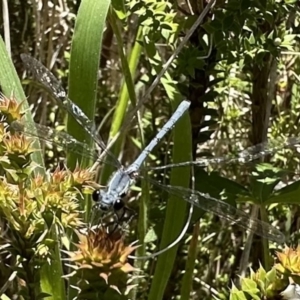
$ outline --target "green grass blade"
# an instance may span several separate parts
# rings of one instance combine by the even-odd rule
[[[97,96],[98,71],[99,67],[102,45],[103,34],[108,10],[111,1],[95,1],[83,0],[80,5],[76,21],[72,43],[70,59],[69,78],[69,96],[72,101],[78,105],[91,120],[94,120]],[[68,121],[67,131],[78,140],[84,142],[92,149],[93,142],[91,138],[71,116]],[[72,168],[80,161],[80,166],[85,167],[90,166],[91,162],[73,153],[69,153],[68,160],[68,166]],[[84,219],[88,220],[91,209],[91,200],[87,198],[83,206],[86,213]],[[73,284],[76,285],[76,282],[71,279],[69,284],[68,295],[69,300],[77,296],[76,290],[69,287]]]
[[[199,222],[196,223],[194,227],[192,238],[190,242],[189,248],[186,265],[185,272],[181,283],[180,300],[188,300],[190,299],[190,295],[192,288],[192,284],[194,276],[194,269],[195,267],[198,250],[199,227]]]
[[[173,196],[169,196],[163,232],[161,240],[160,249],[165,247],[176,238],[183,227],[186,220],[186,213],[187,203],[184,201]],[[163,294],[170,276],[176,256],[178,246],[176,246],[159,256],[154,274],[148,300],[158,300],[163,298]],[[191,159],[191,152],[192,148],[191,141],[191,128],[188,115],[184,115],[179,121],[173,130],[174,136],[173,162],[187,161]],[[189,187],[190,179],[190,168],[174,168],[171,173],[171,177],[170,184],[176,186]],[[173,85],[173,84],[164,79],[162,82],[167,93],[172,102],[173,111],[176,108],[182,99],[182,97]]]
[[[52,300],[60,299],[62,300],[67,299],[65,289],[64,282],[62,278],[63,274],[63,271],[61,262],[61,258],[58,245],[56,245],[54,251],[55,251],[53,257],[55,258],[51,262],[51,264],[46,263],[42,266],[40,274],[41,274],[41,281],[40,279],[41,287],[42,292],[50,294],[51,296],[46,298]],[[56,234],[52,231],[53,240],[57,239]]]
[[[95,1],[83,0],[78,11],[72,43],[70,59],[69,78],[69,98],[80,107],[90,119],[94,119],[95,112],[97,91],[98,73],[101,51],[103,33],[110,1]],[[69,118],[68,123],[68,132],[78,140],[86,143],[91,146],[92,142],[90,137],[73,118]],[[82,159],[77,155],[70,153],[68,159],[68,166],[74,167],[77,161]],[[89,162],[84,161],[81,166],[86,166]]]
[[[90,1],[86,0],[81,2],[76,21],[71,50],[70,68],[69,77],[69,98],[80,107],[91,120],[94,120],[97,95],[98,72],[102,45],[102,41],[108,9],[111,1]],[[67,131],[78,140],[84,142],[92,149],[93,142],[91,138],[75,120],[70,117],[68,121]],[[85,160],[73,153],[69,153],[68,160],[68,167],[73,168],[79,160],[81,167],[91,166],[90,160]],[[85,202],[86,219],[88,218],[91,210],[91,202],[88,198]]]

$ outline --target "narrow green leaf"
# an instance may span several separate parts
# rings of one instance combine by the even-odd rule
[[[160,249],[162,249],[172,242],[178,235],[181,231],[186,220],[186,213],[187,203],[182,199],[172,196],[170,196],[168,200],[164,225],[163,233],[161,238]],[[158,300],[163,298],[163,295],[173,267],[178,247],[178,245],[159,256],[153,278],[153,280],[148,298],[150,300]],[[188,115],[184,115],[176,125],[173,131],[174,135],[173,161],[176,162],[189,161],[191,158],[191,127]],[[171,173],[171,177],[170,184],[174,186],[189,187],[190,177],[190,167],[185,168],[174,168]],[[162,82],[172,104],[173,110],[178,106],[182,98],[172,81],[164,79]]]
[[[195,224],[191,241],[189,247],[188,255],[186,265],[185,272],[181,283],[180,300],[189,300],[190,298],[194,276],[194,272],[198,251],[198,247],[199,231],[200,233],[199,226],[199,222],[196,223],[198,224]]]
[[[243,186],[234,181],[224,177],[220,176],[217,172],[213,172],[209,174],[202,168],[195,168],[195,186],[197,190],[203,193],[207,193],[216,198],[220,198],[221,192],[224,199],[230,204],[235,205],[240,196],[244,195],[245,196],[250,196],[248,190]]]
[[[70,59],[69,86],[69,96],[72,101],[78,105],[91,120],[94,120],[97,95],[98,72],[100,60],[103,34],[107,15],[110,3],[110,0],[95,1],[83,0],[80,5],[76,21],[72,43]],[[92,150],[92,138],[84,130],[73,118],[69,118],[67,132],[78,140],[86,143]],[[74,153],[69,153],[68,160],[68,166],[72,168],[76,165],[77,161],[81,161],[81,167],[89,166],[91,162],[82,158]],[[85,218],[88,219],[91,209],[91,200],[87,197],[84,209],[86,213]],[[71,284],[77,284],[71,280],[69,286],[68,298],[73,300],[76,296],[76,289],[70,288]]]
[[[264,203],[267,205],[275,203],[282,204],[299,204],[300,202],[300,181],[297,181],[273,193],[273,195]]]
[[[53,258],[50,265],[47,261],[43,265],[40,272],[41,276],[41,288],[42,292],[47,293],[51,295],[51,297],[47,297],[47,299],[52,300],[60,299],[62,300],[66,299],[66,295],[64,283],[63,278],[62,280],[63,273],[60,254],[60,251],[57,243],[54,250]],[[53,232],[52,234],[53,238],[57,240],[56,234]]]
[[[78,11],[72,43],[70,59],[69,86],[69,96],[72,101],[78,105],[91,120],[94,120],[97,91],[98,73],[101,51],[102,39],[105,23],[110,1],[94,1],[82,0]],[[92,139],[74,119],[70,118],[68,121],[68,132],[78,140],[90,145],[92,144]],[[68,166],[74,167],[77,161],[82,159],[77,155],[70,152],[68,159]],[[90,163],[86,160],[81,166],[85,166]]]

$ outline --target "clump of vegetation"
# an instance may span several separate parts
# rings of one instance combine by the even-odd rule
[[[252,299],[262,299],[266,300],[279,299],[296,299],[300,295],[293,294],[293,290],[300,282],[300,248],[299,246],[295,249],[286,246],[282,252],[276,252],[278,262],[267,272],[262,265],[255,273],[251,268],[249,277],[241,278],[239,283],[240,289],[233,285],[230,292],[230,299],[235,300]]]
[[[299,239],[299,151],[295,151],[299,138],[299,31],[300,17],[297,0],[228,0],[221,2],[192,0],[178,2],[162,0],[89,1],[29,1],[25,7],[23,1],[4,1],[1,27],[6,46],[0,37],[0,81],[2,92],[7,96],[14,94],[18,101],[23,100],[24,123],[34,128],[33,121],[58,130],[65,130],[76,139],[87,144],[84,150],[95,149],[91,136],[70,117],[60,111],[43,88],[24,73],[25,97],[19,78],[24,70],[19,58],[21,53],[31,54],[59,77],[69,96],[95,124],[105,143],[113,141],[109,150],[125,165],[129,165],[164,124],[183,98],[191,101],[190,111],[178,123],[171,134],[149,156],[146,167],[228,155],[232,158],[245,148],[268,141],[275,145],[276,151],[260,147],[270,154],[262,164],[249,164],[240,159],[225,165],[218,160],[203,167],[142,171],[141,180],[128,196],[129,204],[138,214],[128,227],[129,237],[141,244],[136,255],[145,255],[163,248],[178,236],[186,221],[188,204],[153,187],[144,179],[151,176],[160,182],[197,190],[245,211],[249,216],[261,219],[284,233],[287,244],[297,244]],[[196,300],[229,299],[229,285],[252,267],[254,271],[236,294],[248,298],[271,297],[284,288],[277,284],[278,277],[288,286],[284,271],[274,268],[270,258],[275,251],[282,251],[283,246],[256,237],[215,215],[207,214],[195,206],[192,226],[179,244],[153,261],[129,263],[144,274],[135,280],[136,287],[130,296],[125,296],[133,270],[122,257],[134,249],[124,241],[121,233],[106,237],[106,232],[102,230],[81,235],[91,209],[90,193],[95,184],[90,176],[91,159],[52,144],[43,154],[34,140],[10,131],[8,124],[21,120],[21,105],[13,117],[8,114],[0,128],[3,157],[2,163],[3,193],[9,199],[1,206],[4,238],[13,228],[16,232],[7,241],[23,241],[17,245],[32,257],[41,257],[40,270],[34,269],[34,280],[32,271],[33,259],[23,277],[14,271],[20,256],[10,255],[4,246],[1,258],[5,263],[0,281],[0,289],[15,292],[24,287],[33,289],[33,284],[24,284],[23,278],[40,283],[36,295],[51,294],[54,299],[73,299],[79,296],[76,287],[86,296],[90,291],[81,276],[92,270],[90,281],[94,284],[95,274],[100,274],[107,257],[107,265],[99,283],[102,294],[108,289],[125,298],[157,300],[166,299]],[[116,166],[109,158],[96,171],[97,182],[105,186]],[[112,268],[116,265],[125,270],[117,285]],[[31,237],[33,244],[28,245],[16,235],[19,231]],[[139,115],[130,112],[141,101]],[[52,172],[43,172],[43,159]],[[63,160],[68,168],[55,168]],[[34,109],[29,113],[26,96]],[[13,279],[10,288],[6,287],[8,277]],[[250,294],[245,293],[246,287],[254,287]],[[115,238],[118,251],[108,245],[114,244]],[[14,210],[7,210],[8,203],[14,206]],[[110,248],[114,257],[105,255]],[[61,256],[67,256],[67,263],[62,262]],[[283,149],[289,140],[294,143]],[[97,257],[98,265],[89,255]],[[69,280],[60,280],[65,274]],[[293,277],[291,269],[287,277]]]
[[[18,104],[16,100],[1,96],[0,101],[0,113],[1,117],[0,130],[0,149],[1,153],[0,162],[1,171],[0,186],[1,250],[2,257],[4,261],[2,265],[2,283],[8,280],[6,287],[3,291],[8,297],[23,297],[27,299],[36,299],[47,296],[40,289],[44,279],[43,268],[54,264],[55,259],[66,270],[66,261],[62,261],[65,252],[61,251],[64,245],[68,250],[69,261],[68,268],[74,271],[68,276],[75,276],[78,281],[77,288],[78,295],[87,299],[94,299],[100,295],[105,295],[109,288],[120,294],[131,286],[127,283],[127,273],[134,270],[127,261],[129,255],[136,247],[126,246],[123,235],[117,230],[110,236],[101,226],[97,229],[82,233],[78,233],[89,225],[82,222],[82,213],[79,208],[84,195],[89,195],[97,185],[93,182],[94,173],[87,169],[81,169],[77,167],[73,170],[57,168],[52,172],[48,171],[42,176],[42,167],[32,161],[31,154],[35,151],[41,151],[33,146],[34,139],[30,138],[19,132],[12,132],[10,125],[14,122],[22,122],[22,103]],[[80,242],[74,246],[72,235],[76,232]]]
[[[76,245],[77,251],[68,252],[69,259],[73,264],[72,268],[73,272],[67,276],[67,278],[74,277],[78,280],[75,288],[80,290],[78,297],[84,299],[95,299],[95,296],[108,300],[119,295],[118,299],[122,299],[122,295],[125,300],[129,292],[136,285],[132,283],[135,277],[129,276],[130,273],[139,271],[128,262],[128,257],[138,246],[127,246],[123,236],[118,230],[111,233],[107,233],[101,227],[94,230],[89,230],[87,234],[83,234],[77,233],[80,242]]]

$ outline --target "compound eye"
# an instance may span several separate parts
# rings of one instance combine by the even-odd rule
[[[98,202],[100,199],[100,194],[101,196],[100,190],[95,190],[92,195],[92,197],[93,201]]]
[[[115,211],[117,211],[123,208],[124,206],[124,202],[120,199],[119,199],[114,203],[113,207]]]

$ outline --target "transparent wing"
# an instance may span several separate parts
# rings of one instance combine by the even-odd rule
[[[57,131],[49,127],[41,125],[35,123],[34,125],[30,124],[25,125],[19,121],[13,121],[10,126],[14,130],[23,133],[28,136],[35,137],[60,147],[69,152],[70,151],[79,155],[98,162],[112,165],[116,167],[115,161],[105,160],[105,162],[100,160],[98,154],[94,151],[89,151],[90,147],[87,147],[87,144],[80,142],[67,133],[63,132]]]
[[[157,170],[171,168],[175,167],[192,166],[190,165],[196,166],[205,167],[209,165],[217,164],[242,163],[246,163],[268,155],[273,154],[279,150],[288,147],[292,147],[300,143],[300,137],[290,137],[283,140],[276,140],[255,145],[245,149],[235,155],[230,155],[221,157],[217,157],[205,159],[201,159],[194,161],[185,162],[154,167],[146,168],[144,169],[149,170]]]
[[[183,199],[204,210],[208,212],[216,214],[218,216],[230,221],[243,228],[252,232],[257,235],[278,243],[284,243],[285,239],[284,235],[276,228],[256,218],[250,218],[249,214],[246,213],[241,210],[237,209],[225,202],[212,197],[207,194],[202,193],[197,191],[175,186],[164,185],[151,179],[151,183],[157,186],[171,194]]]
[[[58,103],[64,107],[68,113],[74,117],[74,118],[82,127],[93,139],[98,146],[115,161],[115,165],[121,166],[121,165],[117,158],[110,152],[106,151],[106,145],[97,133],[95,125],[93,121],[89,119],[81,109],[68,98],[65,91],[56,77],[43,65],[39,61],[32,57],[26,54],[21,54],[21,58],[23,62],[26,69],[32,73],[35,78],[49,90]]]

